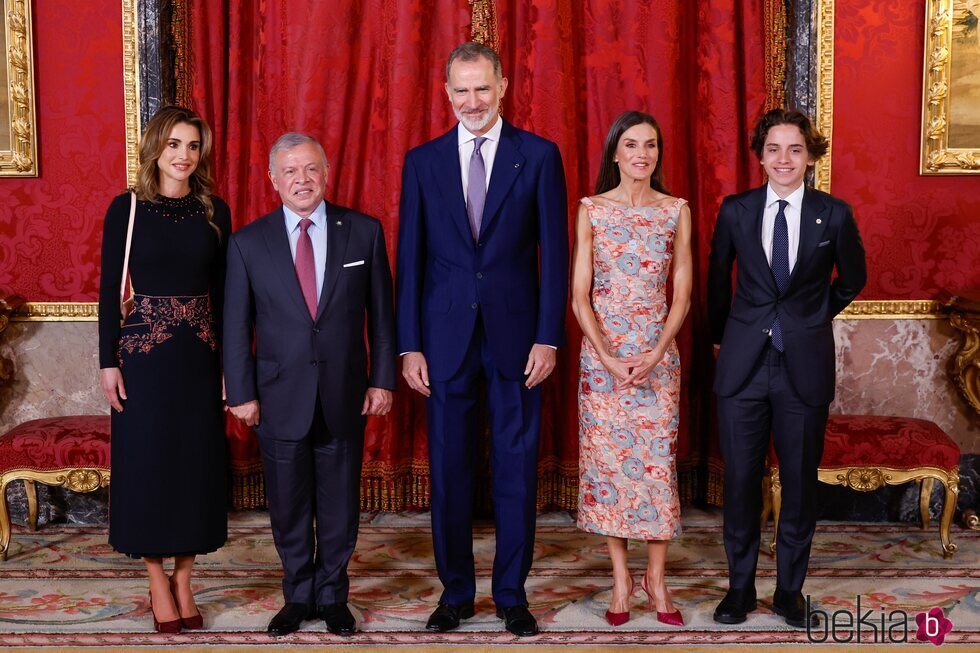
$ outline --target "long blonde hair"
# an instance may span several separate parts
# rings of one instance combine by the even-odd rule
[[[177,124],[184,123],[197,128],[201,137],[200,159],[189,180],[191,191],[205,207],[207,220],[220,236],[220,230],[213,221],[214,207],[211,197],[213,193],[214,183],[211,172],[213,137],[211,129],[201,117],[191,110],[177,106],[166,106],[158,110],[148,122],[139,144],[139,165],[136,184],[134,189],[139,199],[154,202],[158,202],[159,186],[159,175],[158,160],[166,145],[171,132]]]

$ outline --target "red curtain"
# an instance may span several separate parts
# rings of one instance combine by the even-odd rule
[[[496,4],[500,54],[510,83],[502,113],[513,123],[556,141],[563,155],[572,207],[592,190],[604,136],[613,118],[626,109],[647,110],[658,118],[664,133],[665,172],[670,190],[692,202],[696,277],[693,312],[679,339],[684,373],[679,461],[683,498],[716,496],[720,479],[710,436],[710,359],[703,291],[711,229],[721,197],[759,182],[759,166],[749,156],[746,133],[766,102],[764,3],[774,0],[625,1],[621,0],[502,0]],[[203,0],[187,8],[189,29],[187,101],[215,128],[218,192],[229,202],[236,227],[248,223],[275,207],[279,201],[266,176],[268,149],[281,132],[295,130],[311,133],[323,143],[332,166],[327,198],[382,219],[391,258],[395,258],[400,171],[405,151],[448,130],[455,123],[443,89],[445,60],[452,47],[470,37],[470,5],[466,0],[290,0],[235,3]],[[420,398],[403,386],[390,416],[368,422],[361,503],[365,509],[398,509],[427,507],[427,474],[424,408]],[[581,332],[568,312],[568,347],[562,350],[557,370],[546,386],[541,451],[539,502],[543,507],[575,508],[577,493],[577,361]],[[255,437],[234,424],[230,428],[238,507],[253,507],[264,503]]]

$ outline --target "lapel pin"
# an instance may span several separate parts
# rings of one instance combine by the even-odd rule
[[[822,224],[822,220],[818,218],[816,220],[816,224]]]
[[[337,226],[341,226],[343,222],[338,220],[336,223]],[[818,222],[819,224],[819,219]]]
[[[515,163],[514,166],[515,169],[520,167],[520,164],[519,163]]]

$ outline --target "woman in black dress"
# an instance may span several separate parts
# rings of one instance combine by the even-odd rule
[[[204,627],[192,593],[191,576],[195,556],[218,550],[227,540],[226,454],[219,347],[226,246],[231,226],[228,206],[212,194],[211,160],[212,134],[206,123],[192,111],[177,107],[164,107],[148,122],[140,146],[140,165],[135,188],[115,198],[107,211],[103,232],[99,314],[100,382],[112,415],[109,543],[115,550],[144,560],[149,576],[150,606],[156,631],[171,632]],[[136,201],[128,265],[134,303],[121,327],[120,295],[132,201]],[[172,578],[164,571],[163,558],[175,558]]]

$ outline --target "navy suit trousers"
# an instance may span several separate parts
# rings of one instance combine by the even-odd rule
[[[817,471],[822,455],[829,405],[813,407],[803,402],[793,387],[786,369],[784,355],[768,344],[758,359],[744,386],[731,397],[717,397],[720,444],[725,464],[724,542],[729,566],[730,588],[742,589],[754,587],[760,537],[761,485],[771,434],[779,462],[782,502],[776,547],[777,565],[777,588],[793,592],[801,590],[806,575],[817,514]]]
[[[485,384],[491,429],[491,459],[496,538],[496,553],[493,566],[492,593],[496,606],[502,608],[528,604],[524,586],[532,561],[536,514],[537,462],[541,396],[540,386],[527,390],[523,380],[504,379],[494,364],[480,318],[461,367],[449,381],[431,382],[431,395],[427,400],[431,511],[434,552],[439,577],[445,589],[440,600],[453,604],[469,603],[474,600],[476,590],[473,552],[472,517],[474,494],[473,472],[479,423],[478,410],[480,387]]]

